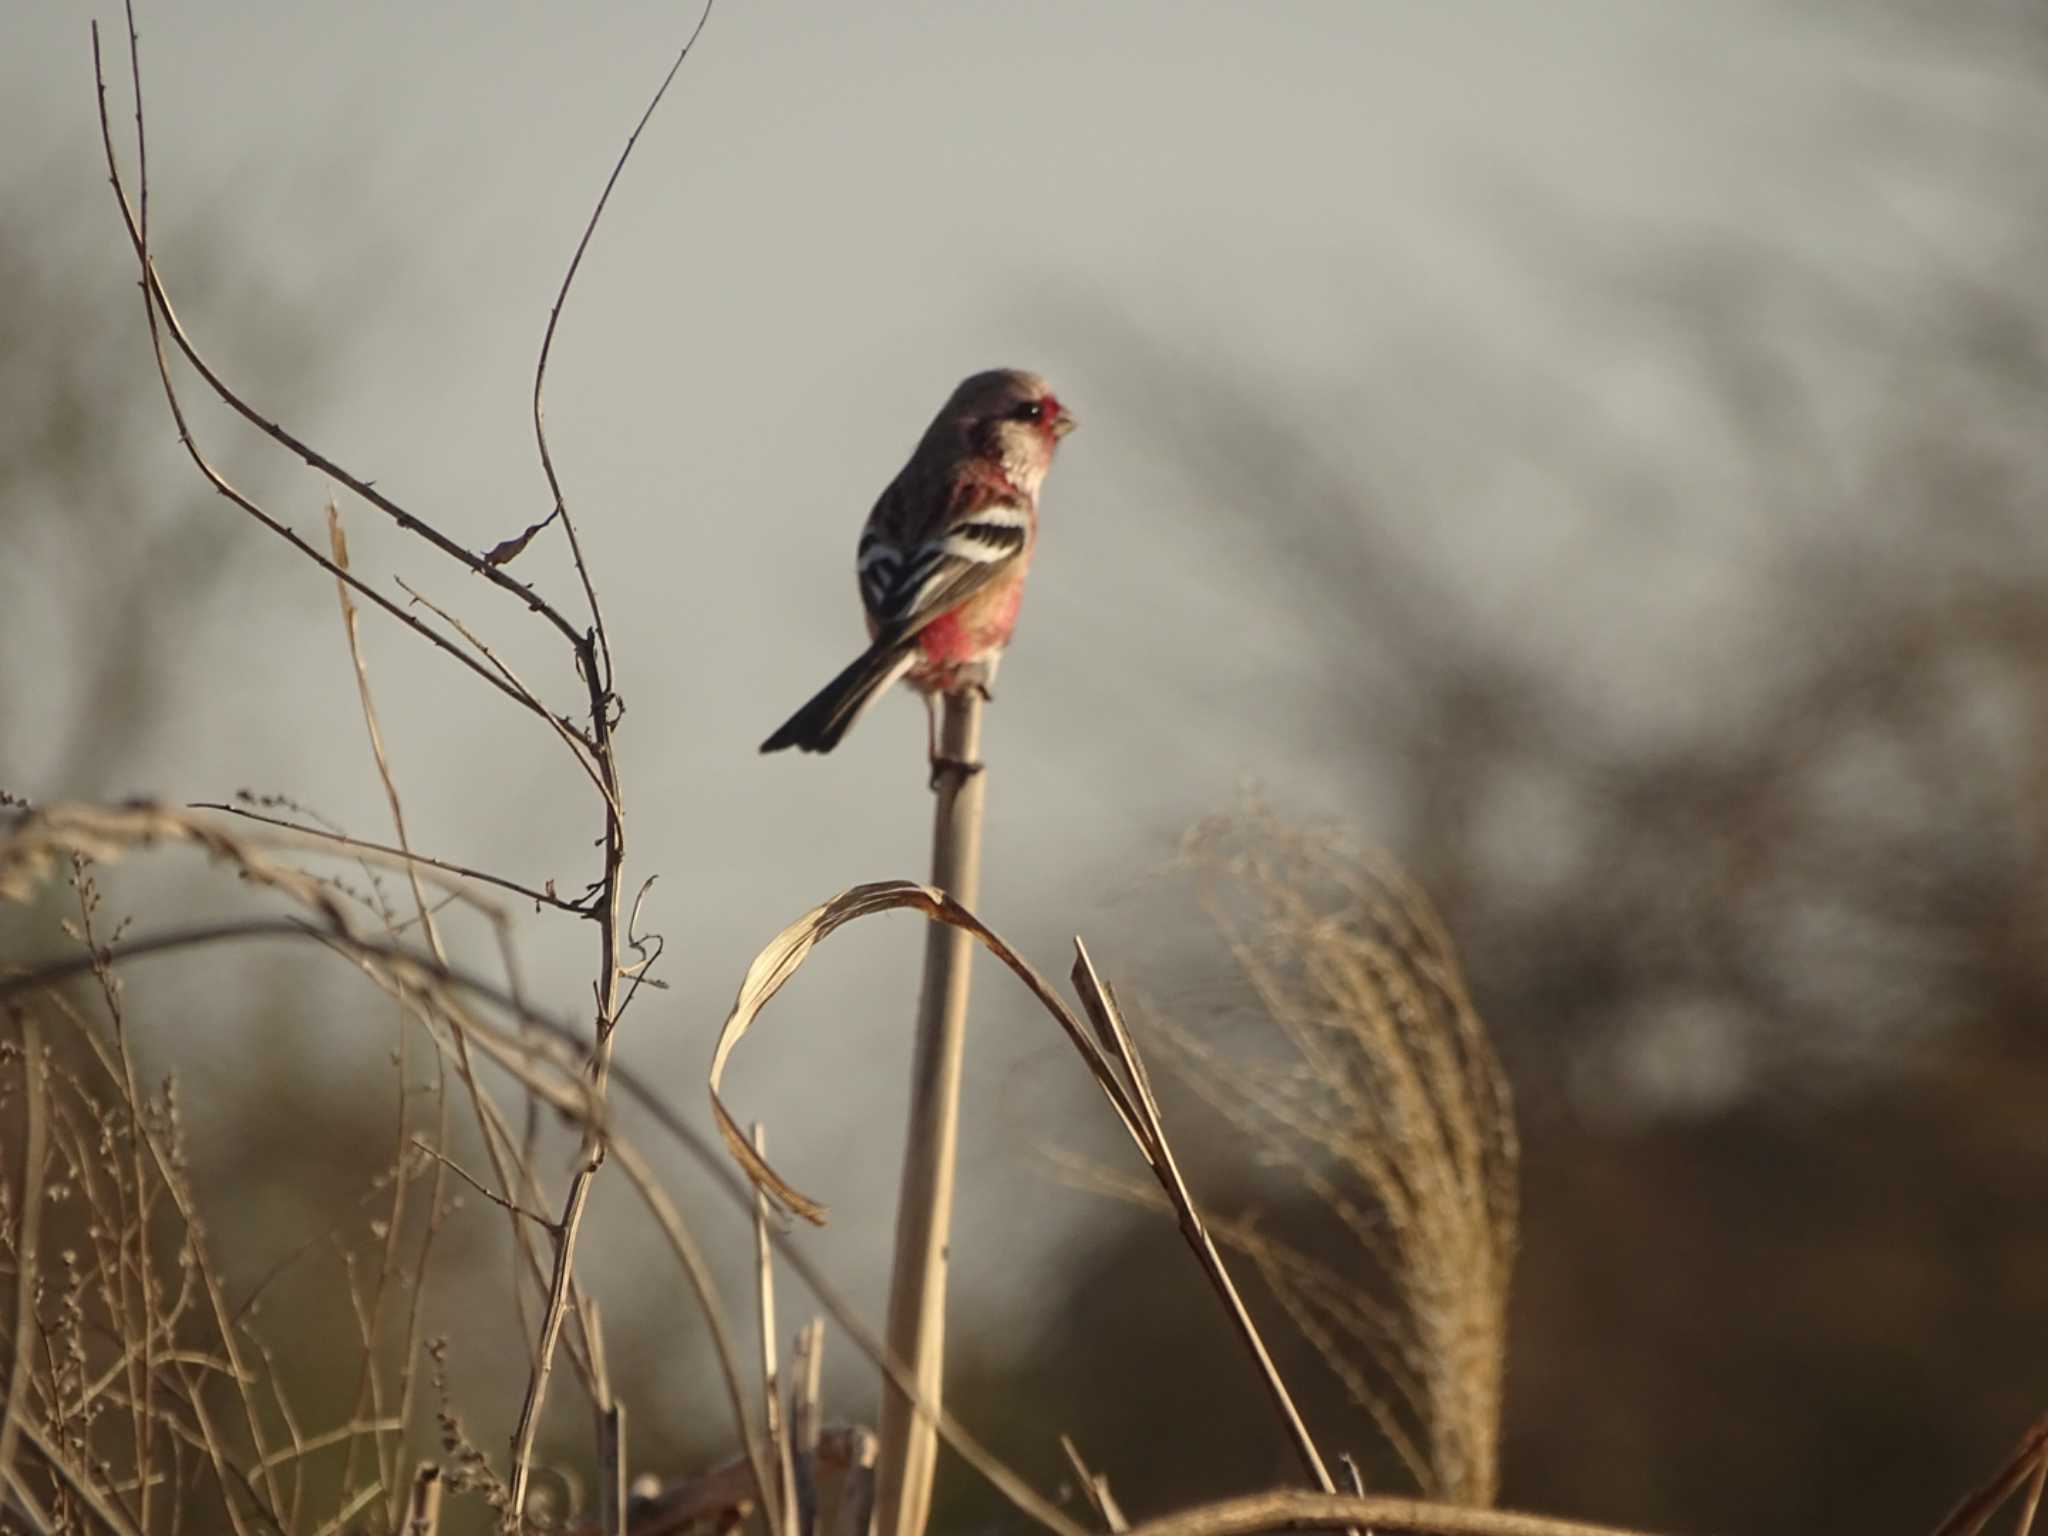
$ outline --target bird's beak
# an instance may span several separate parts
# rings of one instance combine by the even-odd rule
[[[1071,412],[1063,407],[1057,411],[1051,423],[1051,431],[1056,438],[1062,438],[1074,430],[1077,425],[1077,420]]]

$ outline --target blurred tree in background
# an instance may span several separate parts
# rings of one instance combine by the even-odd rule
[[[1874,287],[1786,265],[1757,240],[1654,249],[1615,263],[1593,239],[1569,248],[1587,320],[1620,332],[1697,400],[1718,453],[1710,491],[1622,432],[1588,381],[1521,374],[1529,437],[1471,444],[1586,513],[1585,530],[1506,607],[1394,526],[1413,508],[1354,467],[1401,462],[1400,444],[1375,437],[1375,385],[1310,421],[1273,413],[1238,377],[1095,315],[1132,386],[1183,404],[1175,442],[1246,518],[1214,534],[1264,556],[1319,647],[1328,684],[1314,730],[1348,735],[1376,831],[1442,907],[1516,1087],[1526,1149],[1523,1236],[1507,1386],[1507,1502],[1666,1529],[1927,1529],[2048,1399],[2037,1309],[2048,1288],[2048,1144],[2039,1131],[2048,1094],[2048,521],[2048,204],[2037,181],[2016,189],[2015,242],[1974,269],[1928,261],[1900,284]],[[1206,1302],[1161,1222],[1090,1258],[1027,1353],[993,1352],[983,1389],[1012,1423],[1061,1417],[1138,1507],[1285,1475],[1284,1443],[1250,1403],[1220,1386],[1243,1369],[1222,1339],[1192,1345]],[[1696,652],[1643,665],[1636,613],[1695,581],[1701,523],[1741,529],[1719,575],[1728,589]],[[1194,931],[1159,969],[1162,1007],[1230,1036],[1266,1027]],[[1244,1173],[1242,1144],[1215,1125],[1204,1171],[1224,1210],[1263,1205],[1276,1229],[1328,1255],[1338,1237],[1308,1204]],[[1327,1376],[1313,1422],[1333,1445],[1368,1433]],[[1454,397],[1464,380],[1452,359],[1429,384]]]

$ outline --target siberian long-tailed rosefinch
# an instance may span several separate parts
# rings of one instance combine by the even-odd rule
[[[956,389],[868,516],[858,544],[857,574],[872,644],[766,741],[760,750],[830,751],[880,691],[901,677],[926,696],[977,689],[986,694],[1015,624],[1037,529],[1037,501],[1058,442],[1076,423],[1041,377],[1021,370],[995,370],[971,376]]]

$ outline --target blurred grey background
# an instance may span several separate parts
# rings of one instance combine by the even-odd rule
[[[636,1004],[621,1050],[699,1117],[710,1040],[753,953],[796,914],[854,881],[923,873],[928,813],[918,706],[893,697],[830,759],[758,758],[755,744],[859,644],[850,562],[860,519],[958,376],[994,364],[1044,370],[1083,420],[1050,481],[1032,590],[990,724],[986,917],[1049,971],[1080,931],[1122,986],[1225,1030],[1249,1026],[1227,963],[1169,866],[1182,828],[1256,786],[1283,816],[1342,818],[1410,868],[1443,906],[1522,1098],[1528,1171],[1505,1501],[1595,1518],[1789,1532],[1863,1508],[1926,1527],[2048,1399],[2041,1017],[2048,725],[2041,516],[2048,462],[2048,11],[1998,0],[1462,0],[1458,3],[780,6],[727,0],[630,165],[570,301],[549,382],[551,440],[611,620],[634,846],[671,989]],[[525,410],[546,309],[602,180],[694,9],[187,4],[141,8],[157,259],[200,345],[247,396],[455,537],[483,549],[546,511]],[[365,836],[386,828],[329,582],[196,481],[165,414],[92,117],[89,7],[31,0],[0,60],[0,786],[40,799],[284,792]],[[1205,1440],[1149,1382],[1167,1356],[1221,1397],[1245,1395],[1168,1229],[1058,1185],[1038,1149],[1062,1141],[1116,1160],[1091,1089],[1048,1023],[991,967],[978,976],[956,1264],[963,1411],[1049,1482],[1069,1426],[1141,1508],[1285,1476],[1284,1446],[1255,1414]],[[240,1181],[225,1234],[251,1265],[305,1240],[308,1166],[341,1190],[379,1155],[390,1021],[337,967],[262,952],[224,1009],[214,962],[167,963],[132,982],[194,1100],[195,1159]],[[735,1106],[770,1123],[779,1164],[836,1211],[813,1251],[871,1304],[882,1288],[921,933],[904,917],[835,938],[773,1008],[728,1079]],[[595,874],[597,821],[572,769],[523,716],[370,614],[365,645],[417,846],[572,891]],[[632,1388],[649,1450],[722,1434],[688,1314],[636,1213],[609,1188],[585,1258],[610,1315],[649,1330]],[[356,568],[450,604],[566,708],[581,690],[517,607],[348,507]],[[230,477],[315,539],[328,486],[218,410],[201,408],[201,436]],[[518,1357],[481,1330],[454,1357],[485,1444],[509,1428]],[[238,909],[228,883],[168,864],[124,875],[116,902],[139,914]],[[535,918],[523,938],[538,989],[582,1008],[595,935]],[[1221,1131],[1191,1125],[1220,1194],[1254,1201]],[[551,534],[515,568],[566,602],[574,580]],[[833,1395],[864,1414],[872,1385],[841,1350]],[[467,1261],[497,1275],[503,1232],[479,1216]],[[1330,1395],[1323,1432],[1366,1439]],[[59,941],[14,923],[9,949]]]

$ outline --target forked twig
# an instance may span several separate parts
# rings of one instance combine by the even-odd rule
[[[536,693],[473,630],[441,605],[435,603],[402,578],[394,578],[413,603],[429,610],[456,631],[491,667],[513,695],[546,724],[566,746],[614,815],[622,811],[602,762],[598,760],[594,735],[588,738],[567,721],[549,710]],[[583,653],[581,640],[577,652],[579,669]]]
[[[533,416],[538,452],[590,611],[591,627],[573,640],[590,707],[589,744],[606,804],[603,877],[595,911],[600,928],[601,965],[589,1073],[595,1094],[603,1095],[611,1063],[612,1037],[621,1012],[623,871],[625,858],[623,795],[613,741],[615,696],[609,641],[597,595],[572,517],[567,508],[544,430],[544,381],[557,324],[585,252],[634,147],[708,21],[711,5],[705,8],[624,145],[580,237],[551,311],[535,370]],[[583,1161],[571,1178],[559,1225],[556,1266],[545,1305],[536,1355],[514,1435],[509,1515],[515,1526],[522,1516],[530,1478],[533,1449],[552,1364],[572,1286],[574,1255],[592,1182],[604,1152],[594,1130],[586,1133]],[[762,1489],[763,1509],[775,1509],[773,1493],[765,1484]]]
[[[482,663],[381,592],[342,570],[298,533],[229,482],[199,447],[172,379],[162,334],[167,330],[182,353],[223,402],[367,500],[397,517],[401,524],[469,563],[467,553],[388,501],[364,483],[260,417],[214,373],[186,334],[156,270],[136,208],[129,203],[113,142],[97,21],[91,27],[100,129],[110,181],[143,273],[146,311],[155,361],[180,441],[199,473],[217,492],[295,548],[303,556],[454,659],[498,691],[523,703],[515,692]],[[563,621],[527,588],[505,581],[533,607]],[[138,52],[131,5],[129,27],[132,72],[139,78]],[[147,204],[146,182],[138,188],[138,198]],[[139,92],[137,100],[138,142],[142,117]]]
[[[220,401],[269,438],[389,517],[399,528],[420,538],[449,558],[519,599],[529,610],[547,620],[573,646],[580,638],[578,630],[546,599],[377,490],[372,482],[357,476],[276,421],[267,418],[236,392],[202,355],[183,326],[157,272],[147,238],[147,172],[139,87],[139,46],[131,0],[126,4],[132,69],[137,79],[138,196],[141,212],[132,211],[120,183],[104,111],[105,82],[99,67],[97,23],[92,24],[96,70],[102,101],[102,124],[109,165],[136,253],[143,269],[145,293],[153,312],[161,310],[164,326],[179,350]]]
[[[413,1137],[409,1145],[453,1173],[472,1189],[516,1218],[532,1223],[551,1235],[554,1231],[554,1224],[550,1217],[523,1207],[485,1185],[459,1163],[423,1138]]]

